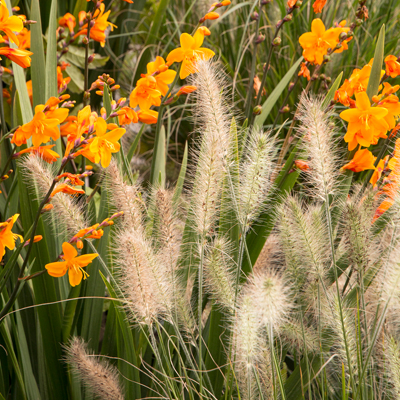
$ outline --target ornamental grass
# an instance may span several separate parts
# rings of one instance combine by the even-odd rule
[[[400,398],[400,137],[400,84],[399,1],[268,0],[208,2],[204,0],[50,0],[0,1],[0,397],[5,400],[91,400],[152,399],[395,400]]]

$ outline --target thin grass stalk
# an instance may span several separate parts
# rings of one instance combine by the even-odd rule
[[[249,82],[246,101],[245,108],[245,116],[249,119],[251,116],[251,106],[252,100],[253,84],[255,72],[257,57],[258,42],[257,41],[259,33],[260,24],[261,18],[260,14],[256,23],[256,27],[254,37],[254,43],[255,45],[253,50],[252,61],[250,72]],[[261,6],[260,1],[258,2],[259,10],[261,12]],[[259,89],[262,91],[262,88]]]

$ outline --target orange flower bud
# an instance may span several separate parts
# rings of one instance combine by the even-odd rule
[[[302,160],[295,160],[294,162],[297,168],[301,170],[308,170],[309,168],[309,167],[308,163]]]
[[[195,86],[190,86],[189,85],[181,87],[177,93],[177,96],[179,96],[183,94],[189,94],[197,90],[197,87]]]
[[[219,14],[215,12],[210,12],[208,13],[204,16],[205,20],[215,20],[219,18]]]
[[[146,124],[153,124],[157,123],[158,116],[158,112],[157,112],[153,110],[139,110],[137,114],[138,114],[139,121]]]
[[[83,247],[83,242],[80,240],[79,239],[76,243],[76,245],[78,249],[82,249]]]
[[[198,28],[198,32],[199,31],[205,36],[210,36],[211,34],[210,30],[206,27],[205,26],[201,26]]]

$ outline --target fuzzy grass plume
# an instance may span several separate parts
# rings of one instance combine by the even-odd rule
[[[75,198],[70,195],[62,193],[57,193],[52,199],[51,203],[54,209],[45,214],[52,222],[54,231],[71,237],[76,234],[79,230],[83,229],[89,225],[85,218],[85,214],[82,207]],[[44,162],[41,158],[35,155],[31,155],[26,157],[22,160],[21,165],[23,171],[27,182],[36,193],[38,200],[42,199],[48,191],[55,176],[54,172],[48,164]]]
[[[83,340],[78,337],[73,337],[69,344],[65,346],[66,354],[65,360],[71,367],[75,377],[79,379],[88,391],[97,397],[103,400],[124,400],[123,391],[118,376],[117,370],[110,364],[89,353]]]

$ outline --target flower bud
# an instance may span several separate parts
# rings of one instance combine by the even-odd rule
[[[359,26],[364,22],[360,19],[356,19],[355,24],[357,26]]]
[[[89,56],[88,59],[88,64],[92,63],[95,57],[95,54],[93,54]]]
[[[83,37],[82,42],[84,45],[88,45],[89,41],[87,37],[85,37],[87,36]]]
[[[330,56],[326,54],[325,56],[324,54],[323,61],[325,62],[329,62],[331,58]]]
[[[332,80],[331,77],[326,77],[325,79],[327,83],[331,83]]]
[[[290,109],[289,105],[285,105],[287,106],[282,107],[279,112],[282,114],[284,113],[288,113],[290,110]]]
[[[89,24],[90,28],[94,27],[95,23],[95,20],[91,20]]]
[[[262,106],[260,105],[258,105],[254,107],[253,112],[254,115],[260,115],[262,111]]]
[[[281,38],[279,37],[277,37],[273,40],[272,45],[275,46],[279,46],[281,43]]]
[[[353,37],[354,33],[352,30],[349,30],[347,33],[347,38],[349,38]]]
[[[272,1],[270,0],[262,0],[261,2],[261,6],[263,6],[268,4]]]
[[[87,100],[90,98],[90,92],[89,91],[85,91],[83,97],[86,101]]]
[[[345,32],[341,32],[339,36],[339,39],[342,41],[346,39],[347,37],[347,33]]]
[[[219,18],[219,14],[215,12],[210,12],[208,13],[204,16],[205,20],[215,20]]]
[[[295,5],[296,8],[298,8],[302,6],[302,1],[300,0],[298,0]]]
[[[263,42],[265,39],[265,35],[260,34],[255,40],[255,44],[259,44]]]
[[[252,14],[250,19],[253,21],[257,21],[259,19],[259,15],[258,13],[254,11],[253,14]]]
[[[322,80],[325,80],[326,78],[325,74],[322,74],[318,77]]]
[[[293,17],[292,14],[289,14],[285,16],[283,20],[283,21],[287,22],[292,20]]]
[[[288,90],[290,93],[293,89],[295,85],[295,83],[294,82],[290,82],[289,87],[288,85]]]

